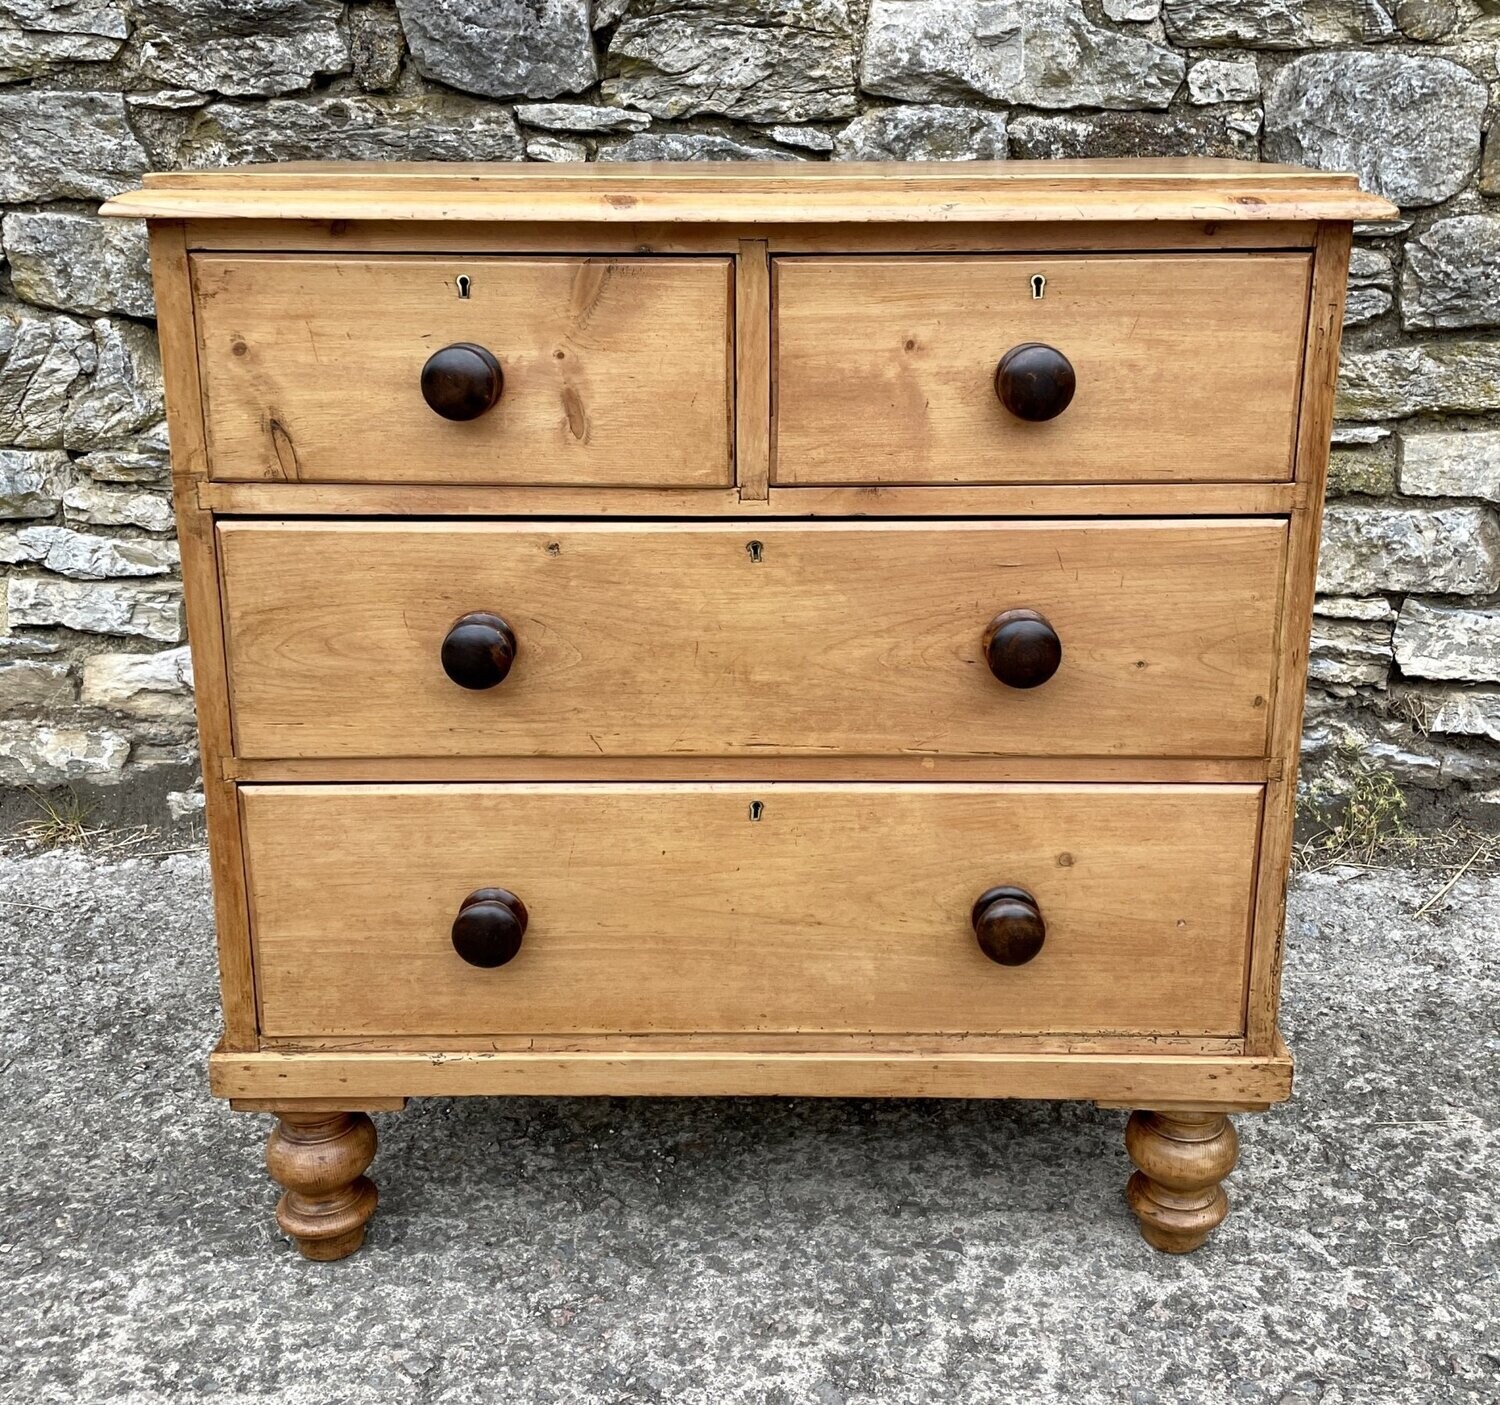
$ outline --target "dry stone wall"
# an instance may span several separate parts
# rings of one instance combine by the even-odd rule
[[[1393,769],[1404,783],[1500,806],[1500,145],[1494,132],[1500,0],[586,0],[0,0],[0,652],[0,786],[110,785],[172,775],[178,808],[192,803],[191,689],[170,510],[161,378],[142,230],[95,217],[97,202],[153,169],[312,157],[523,161],[976,159],[1197,153],[1352,168],[1404,210],[1398,227],[1361,229],[1354,257],[1313,655],[1307,746],[1315,764],[1352,749]]]

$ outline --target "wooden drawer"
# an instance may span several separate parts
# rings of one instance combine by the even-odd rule
[[[783,484],[907,484],[1274,480],[1290,479],[1310,263],[1305,252],[1168,256],[963,256],[916,258],[782,258],[775,262],[775,482]],[[1064,354],[1077,377],[1073,401],[1055,417],[1038,423],[1019,418],[1001,405],[994,382],[999,361],[1013,346],[1042,342]],[[1035,277],[1044,279],[1041,298],[1033,296]]]
[[[1258,786],[541,784],[409,786],[248,786],[241,793],[262,1031],[266,1036],[785,1031],[1239,1035],[1260,793]],[[504,966],[480,970],[457,956],[452,922],[469,892],[496,886],[521,896],[530,918],[518,956]],[[1018,885],[1033,894],[1047,928],[1041,951],[1025,965],[997,966],[979,950],[970,914],[977,897],[995,884]]]
[[[720,258],[442,257],[398,256],[379,258],[201,255],[192,261],[211,478],[360,482],[702,487],[731,484],[731,262]],[[480,344],[496,357],[504,380],[498,400],[477,418],[459,422],[440,417],[422,397],[422,371],[431,354],[454,343]]]
[[[1287,524],[1277,519],[1097,523],[745,523],[709,524],[240,521],[219,526],[235,747],[242,757],[937,755],[1250,757],[1264,754]],[[985,628],[997,614],[1022,607],[1042,614],[1061,638],[1061,666],[1041,687],[1006,687],[986,666]],[[450,680],[440,660],[451,625],[468,612],[492,612],[511,626],[518,646],[513,668],[499,685],[475,692]]]

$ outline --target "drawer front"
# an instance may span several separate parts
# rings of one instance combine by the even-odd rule
[[[192,263],[212,478],[241,480],[699,487],[731,484],[730,415],[731,263],[712,258],[381,258],[197,256]],[[460,342],[490,351],[500,368],[499,399],[475,418],[455,421],[434,411],[423,396],[423,369],[435,352]],[[458,368],[467,389],[477,373],[472,359]]]
[[[1270,520],[1143,523],[868,523],[594,524],[230,522],[219,527],[235,745],[243,757],[922,755],[1260,756],[1265,750],[1286,523]],[[1000,683],[987,664],[986,629],[998,614],[1019,609],[1039,613],[1060,640],[1061,664],[1040,687]],[[475,691],[450,679],[441,660],[455,620],[471,612],[496,616],[514,633],[515,659],[502,683]]]
[[[262,1028],[266,1036],[759,1031],[1239,1035],[1243,1029],[1244,977],[1260,788],[1251,786],[799,785],[557,785],[251,786],[241,790]],[[471,891],[499,886],[523,899],[529,922],[515,959],[489,970],[469,965],[455,953],[451,924]],[[1041,950],[1025,965],[999,966],[980,951],[970,914],[978,896],[995,885],[1017,885],[1032,894],[1046,928]]]
[[[1267,481],[1290,479],[1310,263],[1305,253],[1250,255],[1097,257],[785,258],[776,262],[776,482],[784,484]],[[1040,342],[1064,355],[1076,379],[1072,400],[1052,419],[1018,418],[997,396],[996,369],[1008,350]],[[1044,384],[1038,412],[1057,407]]]

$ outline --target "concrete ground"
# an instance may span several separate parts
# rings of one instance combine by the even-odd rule
[[[204,1056],[217,1036],[206,869],[198,854],[111,863],[63,853],[1,862],[0,1399],[30,1402],[787,1402],[1290,1402],[1494,1402],[1500,1395],[1500,1031],[1500,879],[1466,877],[1424,916],[1441,876],[1405,873],[1304,876],[1293,900],[1284,1028],[1300,1060],[1297,1100],[1265,1116],[1241,1118],[1242,1164],[1231,1183],[1234,1213],[1207,1249],[1181,1260],[1145,1248],[1124,1205],[1123,1114],[1074,1105],[964,1102],[428,1100],[381,1119],[380,1208],[362,1253],[331,1267],[304,1263],[276,1231],[260,1159],[268,1118],[234,1114],[205,1095]]]

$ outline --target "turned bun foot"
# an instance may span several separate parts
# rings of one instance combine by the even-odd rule
[[[378,1193],[374,1184],[363,1173],[375,1156],[377,1140],[374,1126],[366,1113],[280,1112],[265,1153],[269,1174],[285,1189],[276,1210],[277,1222],[305,1258],[322,1261],[340,1260],[361,1247],[367,1222],[376,1207]]]
[[[1236,1165],[1239,1141],[1226,1115],[1216,1113],[1135,1111],[1130,1118],[1125,1133],[1127,1151],[1137,1170],[1128,1183],[1126,1197],[1147,1242],[1164,1253],[1187,1253],[1201,1246],[1228,1213],[1228,1199],[1220,1183]]]

